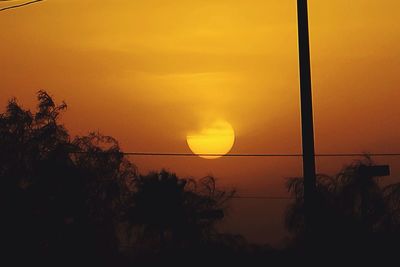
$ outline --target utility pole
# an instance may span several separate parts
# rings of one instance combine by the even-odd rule
[[[304,183],[304,205],[305,211],[304,215],[305,221],[306,235],[310,236],[314,227],[315,217],[314,211],[316,187],[315,151],[314,144],[313,116],[312,97],[311,75],[309,39],[308,6],[307,0],[297,0],[298,22],[298,33],[299,53],[300,75],[301,112],[302,136],[303,171]]]

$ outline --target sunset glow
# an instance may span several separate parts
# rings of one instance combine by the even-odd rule
[[[196,133],[190,133],[187,137],[187,141],[188,145],[193,152],[194,153],[206,159],[215,159],[220,157],[228,153],[231,149],[234,144],[235,136],[234,131],[232,127],[228,122],[224,121],[217,121],[207,127]],[[211,154],[213,155],[206,155]]]
[[[201,154],[302,154],[301,137],[297,17],[296,0],[112,0],[48,0],[0,13],[0,103],[3,110],[9,99],[15,97],[24,108],[34,109],[37,104],[35,97],[37,90],[46,90],[57,102],[66,101],[69,109],[60,118],[72,137],[95,131],[115,138],[124,152],[141,152],[159,154],[181,154],[185,156],[128,156],[141,173],[165,168],[183,177],[202,177],[212,174],[224,185],[233,187],[244,194],[259,196],[287,196],[285,178],[302,176],[302,157],[232,157],[209,156]],[[400,152],[400,47],[399,0],[309,0],[309,10],[312,86],[316,154],[377,152],[392,153]],[[267,238],[277,243],[283,235],[281,220],[286,202],[238,202],[231,229],[241,228],[251,239],[264,242]],[[317,161],[317,173],[328,173],[336,170],[351,159],[319,157]],[[0,1],[0,7],[21,3],[25,1]],[[242,222],[248,217],[253,217],[254,227]],[[393,170],[394,176],[400,176],[398,167]]]

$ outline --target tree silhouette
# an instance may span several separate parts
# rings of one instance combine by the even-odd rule
[[[21,107],[15,99],[10,100],[4,113],[0,114],[0,206],[2,218],[0,222],[0,232],[2,245],[7,248],[5,252],[16,264],[37,263],[55,265],[60,265],[60,259],[67,265],[75,264],[78,259],[80,264],[104,266],[113,266],[121,264],[127,258],[121,255],[125,245],[138,248],[142,243],[149,244],[149,250],[165,253],[172,247],[178,254],[179,249],[191,247],[220,237],[213,226],[221,220],[228,201],[233,195],[234,191],[223,191],[216,188],[215,180],[211,177],[207,177],[197,182],[191,179],[182,179],[171,173],[164,171],[151,173],[147,175],[139,175],[135,166],[125,158],[117,142],[114,138],[96,133],[92,133],[72,139],[66,129],[59,121],[67,106],[64,102],[56,104],[50,95],[40,90],[37,95],[38,102],[37,109],[34,113]],[[130,250],[129,253],[136,257],[135,251]]]
[[[39,260],[44,259],[51,261],[67,255],[85,258],[98,259],[99,262],[105,262],[103,258],[111,258],[117,251],[115,225],[121,211],[121,204],[128,191],[128,181],[137,175],[135,166],[122,157],[118,144],[113,138],[94,133],[71,140],[65,127],[58,122],[62,112],[68,108],[64,102],[57,106],[51,97],[44,91],[39,91],[37,111],[33,113],[23,109],[13,98],[7,105],[6,112],[0,115],[0,170],[2,223],[1,227],[2,241],[10,251],[28,255]]]
[[[159,239],[160,245],[165,247],[166,243],[175,245],[186,245],[189,243],[204,241],[208,238],[212,237],[215,233],[214,224],[223,218],[223,212],[227,206],[227,201],[234,195],[234,191],[221,191],[216,188],[215,179],[212,177],[206,177],[197,182],[192,179],[180,179],[174,174],[165,171],[161,171],[138,177],[135,182],[135,193],[133,194],[132,205],[128,211],[130,222],[134,225],[143,227],[143,236]]]
[[[399,245],[393,246],[392,233],[398,233],[400,228],[399,219],[399,184],[394,184],[385,187],[381,185],[380,179],[364,171],[367,167],[375,165],[367,155],[364,160],[358,161],[346,166],[335,176],[317,175],[317,193],[315,207],[316,221],[313,233],[318,252],[324,255],[329,251],[341,252],[338,255],[346,255],[351,252],[353,256],[362,255],[371,251],[373,256],[388,252]],[[290,178],[287,183],[288,190],[294,197],[294,202],[289,206],[285,217],[286,227],[293,235],[297,244],[302,246],[304,237],[304,227],[303,178]]]

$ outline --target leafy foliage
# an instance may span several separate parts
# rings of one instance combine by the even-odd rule
[[[386,186],[382,186],[380,182],[381,178],[372,176],[362,171],[366,167],[375,165],[367,155],[364,160],[358,161],[346,166],[335,176],[317,175],[317,190],[315,202],[315,221],[313,230],[313,236],[320,249],[348,251],[363,253],[373,250],[377,252],[388,251],[397,246],[392,246],[395,238],[399,237],[400,223],[399,217],[400,213],[399,205],[400,196],[399,183]],[[294,198],[287,210],[285,218],[286,227],[294,236],[296,241],[302,243],[304,238],[305,231],[304,226],[304,207],[303,196],[304,190],[302,178],[292,178],[287,180],[287,188]]]
[[[58,122],[67,107],[66,103],[56,104],[50,95],[40,90],[37,95],[38,103],[36,113],[23,109],[15,99],[10,100],[4,113],[0,114],[0,206],[2,213],[0,232],[10,254],[25,254],[19,260],[56,262],[61,258],[72,261],[77,258],[91,264],[108,266],[116,263],[120,252],[125,246],[134,247],[139,238],[130,239],[127,245],[120,241],[133,233],[132,228],[144,228],[143,232],[135,232],[148,240],[154,240],[154,232],[163,237],[159,242],[170,242],[166,235],[173,235],[173,240],[178,240],[183,244],[190,240],[206,240],[214,230],[213,225],[223,217],[206,217],[202,215],[219,210],[222,215],[226,205],[233,193],[217,190],[214,178],[208,177],[198,182],[190,179],[181,179],[174,175],[165,171],[140,176],[135,165],[126,159],[115,139],[95,132],[72,139],[64,126]],[[156,243],[150,242],[153,249]]]
[[[223,209],[226,208],[226,202],[233,196],[234,191],[229,192],[221,191],[216,188],[214,177],[206,177],[197,182],[192,179],[180,179],[175,175],[164,170],[160,172],[154,172],[144,176],[140,176],[136,179],[135,190],[133,197],[132,205],[129,210],[129,219],[132,225],[140,225],[144,226],[143,233],[145,236],[160,235],[160,242],[167,242],[165,235],[169,235],[173,242],[197,242],[204,241],[212,235],[215,223],[223,218]]]

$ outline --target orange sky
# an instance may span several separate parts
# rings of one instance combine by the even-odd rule
[[[223,119],[231,123],[236,132],[236,141],[232,153],[301,153],[297,52],[296,0],[209,0],[195,1],[173,0],[166,1],[98,0],[48,0],[40,3],[0,13],[0,102],[3,106],[10,97],[15,96],[27,107],[33,107],[35,91],[45,89],[58,99],[68,102],[69,109],[63,119],[73,134],[84,134],[94,129],[116,137],[126,151],[190,152],[185,139],[187,133],[201,128],[211,121]],[[316,141],[316,148],[318,153],[353,152],[400,152],[399,100],[400,96],[400,26],[398,22],[399,0],[370,1],[366,0],[310,0],[310,22]],[[211,173],[219,177],[222,183],[236,187],[245,194],[282,195],[284,178],[301,174],[301,159],[239,159],[225,158],[211,161],[199,158],[133,158],[142,171],[165,167],[182,175],[202,176]],[[318,161],[319,171],[331,171],[344,163],[325,159]],[[264,218],[260,219],[265,225],[279,219]]]

